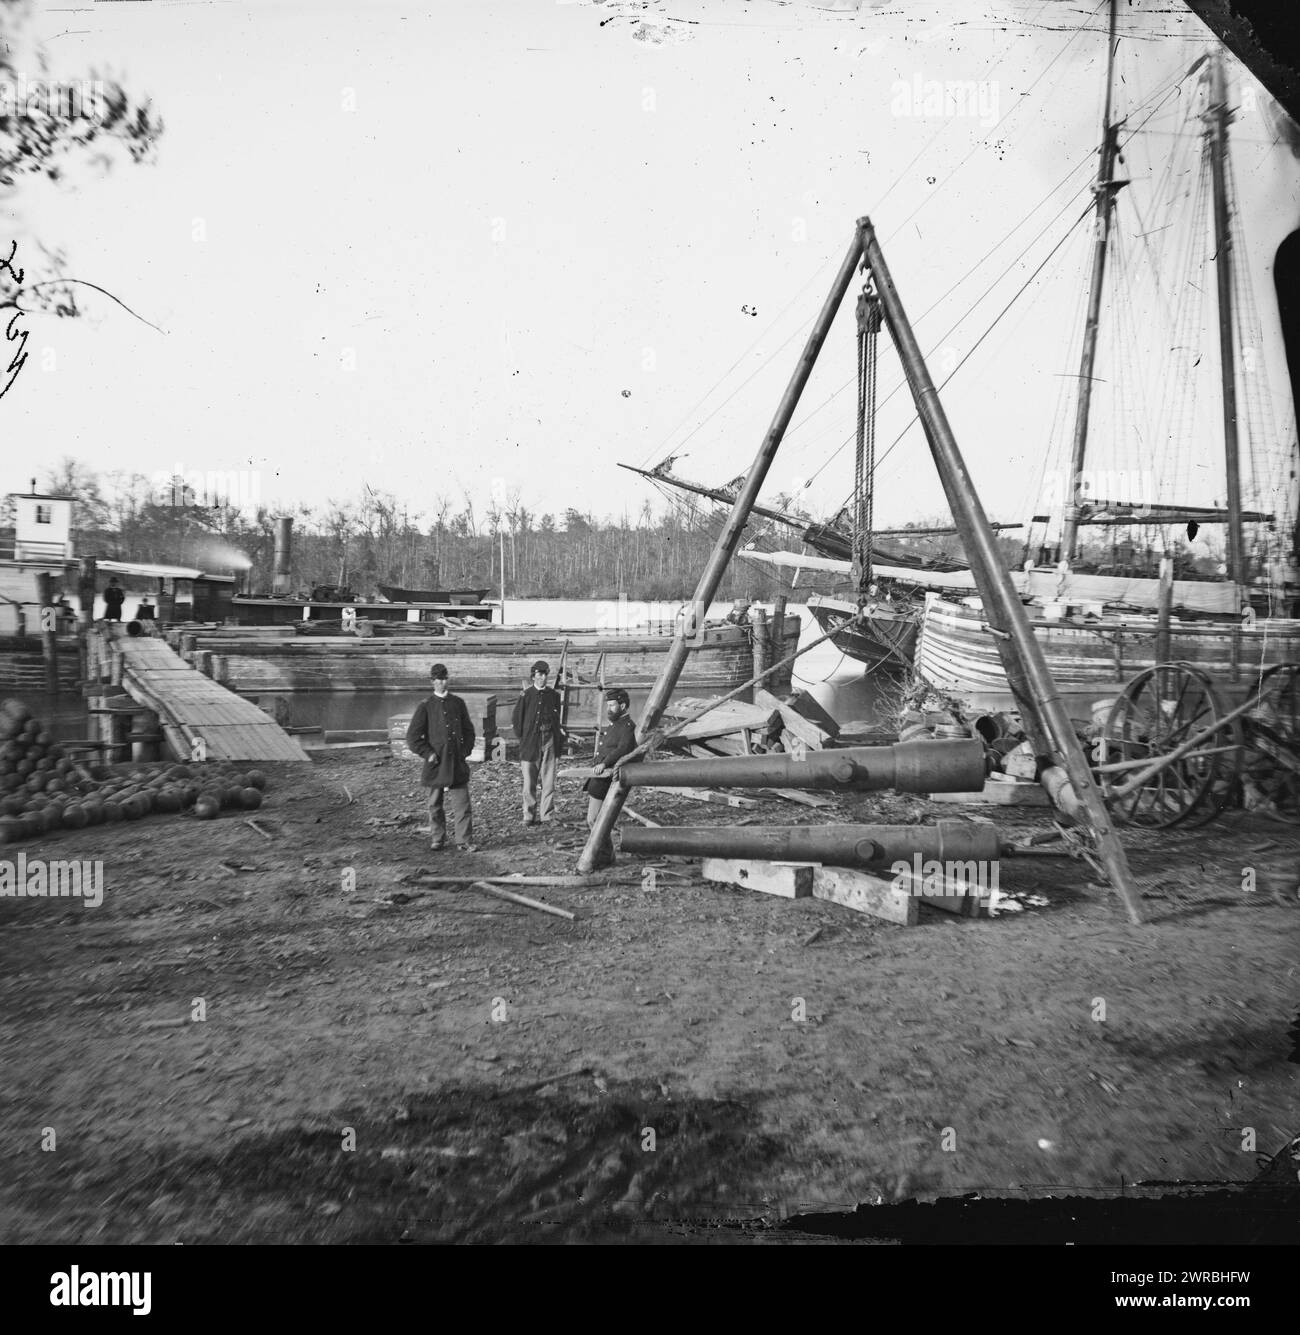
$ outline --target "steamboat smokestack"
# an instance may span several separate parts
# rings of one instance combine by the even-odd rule
[[[293,521],[291,517],[281,517],[276,520],[276,528],[274,550],[274,571],[272,591],[276,596],[290,593],[291,578],[290,573]]]

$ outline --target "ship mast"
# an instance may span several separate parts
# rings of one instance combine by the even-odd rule
[[[1206,113],[1209,142],[1215,236],[1217,295],[1228,518],[1227,537],[1227,567],[1229,578],[1240,588],[1246,584],[1245,559],[1242,529],[1242,514],[1233,338],[1232,249],[1225,172],[1227,129],[1231,116],[1227,103],[1225,72],[1221,53],[1215,50],[1210,63],[1210,104]]]
[[[1117,39],[1117,0],[1111,0],[1108,33],[1108,55],[1103,118],[1103,134],[1099,157],[1098,177],[1094,190],[1097,208],[1093,262],[1079,376],[1079,391],[1072,445],[1069,481],[1066,498],[1061,556],[1068,562],[1075,559],[1079,522],[1079,487],[1085,458],[1093,377],[1096,354],[1102,292],[1115,195],[1123,183],[1112,179],[1118,151],[1118,124],[1111,124],[1113,80]]]

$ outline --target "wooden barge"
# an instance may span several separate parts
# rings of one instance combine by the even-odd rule
[[[595,694],[601,682],[631,690],[646,689],[655,682],[672,637],[665,634],[613,634],[601,631],[558,631],[553,628],[503,627],[440,635],[360,638],[354,635],[300,636],[290,627],[190,627],[173,628],[167,637],[183,658],[215,681],[242,695],[257,696],[306,691],[351,692],[408,692],[428,687],[430,665],[440,660],[448,666],[454,688],[515,693],[528,682],[531,663],[542,657],[556,670],[563,656],[576,704],[583,689]],[[749,626],[725,624],[703,628],[687,657],[680,684],[694,694],[724,693],[744,683],[754,673],[757,654],[763,655],[762,667],[795,652],[800,632],[799,618],[787,617],[764,644]],[[789,668],[777,676],[776,689],[789,686]]]

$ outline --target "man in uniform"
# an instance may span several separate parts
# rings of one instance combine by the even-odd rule
[[[529,826],[552,821],[554,816],[557,758],[565,736],[560,726],[561,698],[557,691],[547,686],[550,665],[540,659],[531,666],[532,683],[519,697],[512,714],[512,727],[520,743],[520,762],[523,791],[523,825]],[[540,813],[538,802],[540,784]]]
[[[584,789],[588,793],[587,824],[590,829],[594,826],[608,791],[613,773],[619,760],[636,748],[635,728],[629,713],[630,700],[627,692],[619,687],[606,692],[606,708],[609,724],[602,736],[596,775],[585,782]]]
[[[118,580],[115,576],[110,578],[109,583],[104,592],[105,611],[104,620],[110,622],[120,622],[125,595],[124,591],[120,586]]]
[[[438,851],[445,847],[446,835],[445,807],[452,815],[454,843],[461,851],[475,853],[469,786],[470,774],[467,759],[475,744],[475,732],[465,702],[448,690],[449,674],[445,664],[435,663],[430,672],[434,693],[417,707],[407,731],[407,747],[425,761],[420,782],[429,791],[427,800],[431,829],[431,850]]]

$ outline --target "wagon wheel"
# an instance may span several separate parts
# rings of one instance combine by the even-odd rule
[[[1235,794],[1243,737],[1238,720],[1220,723],[1227,710],[1208,676],[1190,665],[1177,662],[1149,668],[1129,682],[1111,708],[1096,753],[1099,781],[1117,822],[1166,828],[1196,817],[1197,823],[1215,818]],[[1188,742],[1195,743],[1184,755],[1176,754]],[[1152,764],[1160,764],[1153,774],[1144,773]]]
[[[1247,717],[1248,749],[1244,774],[1273,804],[1278,814],[1293,820],[1300,820],[1300,663],[1284,663],[1269,668],[1260,679],[1257,704]]]

